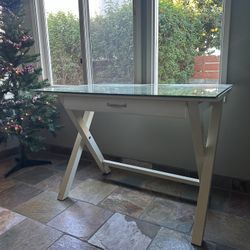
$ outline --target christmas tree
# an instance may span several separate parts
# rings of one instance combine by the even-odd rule
[[[0,0],[0,143],[6,142],[11,137],[18,139],[20,151],[20,156],[17,160],[16,166],[5,175],[7,176],[13,172],[28,166],[45,164],[49,162],[32,160],[28,159],[27,153],[38,151],[44,148],[43,143],[44,138],[41,135],[41,131],[46,129],[55,135],[56,130],[59,128],[59,116],[55,105],[56,101],[55,97],[40,93],[36,93],[34,89],[44,88],[49,82],[41,80],[41,68],[38,68],[39,58],[39,54],[31,54],[30,50],[34,44],[34,40],[25,26],[24,22],[23,5],[22,0]]]

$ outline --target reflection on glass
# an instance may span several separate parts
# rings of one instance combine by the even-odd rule
[[[134,79],[134,69],[133,46],[133,7],[132,0],[89,0],[90,22],[90,36],[92,49],[93,65],[93,71],[94,83],[133,83]]]
[[[82,66],[80,63],[81,54],[80,37],[79,15],[78,6],[78,0],[45,0],[45,9],[48,27],[49,38],[49,42],[51,58],[52,67],[53,83],[65,85],[66,84],[81,84],[83,81],[83,75]]]

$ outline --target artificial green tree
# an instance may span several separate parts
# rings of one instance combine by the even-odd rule
[[[44,148],[43,143],[44,138],[41,134],[41,130],[48,130],[55,135],[56,130],[60,127],[59,122],[59,115],[55,105],[55,97],[35,92],[34,90],[47,86],[48,82],[41,79],[41,68],[37,67],[39,60],[39,54],[32,54],[30,50],[34,44],[34,40],[25,26],[23,10],[23,2],[20,0],[0,0],[0,108],[0,143],[4,143],[10,138],[15,138],[19,141],[20,156],[17,160],[16,164],[6,175],[6,176],[22,168],[37,165],[50,163],[47,161],[42,161],[32,160],[28,158],[28,153],[38,151]]]

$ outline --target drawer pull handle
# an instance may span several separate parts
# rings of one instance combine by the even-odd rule
[[[121,104],[107,103],[107,106],[113,108],[126,108],[127,106],[127,104]]]

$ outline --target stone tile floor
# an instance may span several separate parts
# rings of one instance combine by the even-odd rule
[[[83,160],[79,167],[69,198],[62,202],[56,199],[60,184],[67,162],[67,156],[48,154],[43,155],[43,159],[50,159],[52,164],[43,166],[24,169],[6,179],[2,176],[14,163],[13,158],[4,159],[0,161],[0,250],[9,250],[78,249],[90,249],[139,250],[148,249],[152,250],[177,249],[181,250],[192,249],[226,250],[235,249],[250,249],[250,195],[219,189],[212,189],[206,229],[203,246],[199,248],[195,247],[190,244],[197,192],[197,188],[113,169],[111,174],[106,176],[102,175],[93,161],[89,160]]]

